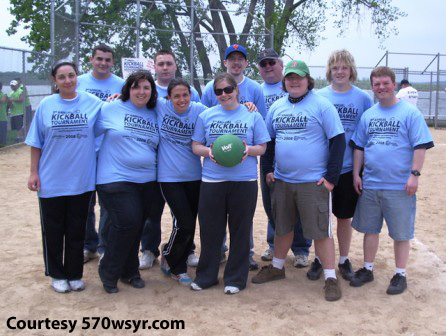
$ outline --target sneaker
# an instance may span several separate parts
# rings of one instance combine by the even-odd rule
[[[252,271],[256,270],[260,267],[258,265],[252,256],[249,256],[249,270]]]
[[[351,263],[348,258],[343,264],[338,263],[338,268],[343,279],[348,281],[352,281],[351,280],[354,274]]]
[[[84,249],[83,254],[83,262],[86,263],[93,259],[95,259],[97,257],[97,253]]]
[[[191,290],[197,291],[201,291],[202,289],[201,287],[194,282],[193,281],[190,285]]]
[[[157,257],[150,251],[149,250],[145,250],[139,259],[139,269],[147,269],[152,267]]]
[[[199,258],[195,253],[190,253],[187,260],[187,265],[191,267],[196,267],[198,266]]]
[[[184,285],[187,286],[191,285],[192,281],[192,278],[186,273],[181,273],[177,275],[173,274],[170,275],[172,279],[173,279],[179,282],[180,285]]]
[[[105,291],[109,294],[114,294],[119,292],[119,290],[117,286],[114,286],[103,284],[103,287]]]
[[[407,287],[407,282],[406,277],[398,273],[393,276],[387,289],[386,293],[390,295],[394,295],[403,293]]]
[[[350,281],[350,286],[357,287],[359,287],[363,285],[368,282],[370,282],[374,280],[373,271],[370,271],[364,267],[353,273],[354,274]]]
[[[284,279],[285,277],[285,268],[281,269],[276,268],[274,267],[270,264],[271,265],[263,266],[261,269],[252,279],[251,282],[253,283],[260,284],[265,283],[270,281]]]
[[[272,261],[274,254],[274,249],[273,249],[269,247],[265,251],[262,255],[261,258],[262,261]]]
[[[303,268],[308,266],[308,256],[304,255],[296,255],[293,263],[294,267],[299,268]]]
[[[167,262],[167,261],[163,255],[161,255],[161,257],[160,268],[163,274],[167,276],[171,276],[171,272],[170,267]]]
[[[222,264],[226,262],[226,253],[222,253],[221,255],[220,264]]]
[[[308,279],[311,280],[318,280],[320,277],[323,271],[322,266],[319,260],[320,259],[315,258],[313,262],[311,263],[310,268],[306,274]]]
[[[140,276],[133,278],[121,278],[121,281],[133,287],[134,288],[140,289],[145,287],[145,282]]]
[[[224,289],[224,293],[227,294],[236,294],[240,292],[240,289],[238,287],[232,286],[225,286]]]
[[[68,281],[70,289],[73,291],[81,291],[85,289],[85,284],[82,279],[78,279],[80,280],[72,280]]]
[[[52,279],[51,284],[51,285],[55,292],[62,293],[67,293],[71,291],[70,285],[66,279]]]
[[[325,290],[325,299],[328,301],[335,301],[340,299],[342,295],[340,287],[336,278],[327,278],[325,281],[324,292]]]

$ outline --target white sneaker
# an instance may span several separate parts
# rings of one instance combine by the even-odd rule
[[[224,289],[224,293],[227,294],[236,294],[240,292],[240,289],[238,287],[232,286],[225,286]]]
[[[307,267],[309,263],[308,260],[308,256],[304,255],[296,255],[294,259],[294,264],[293,262],[294,267],[298,268],[302,268]]]
[[[198,266],[199,258],[195,253],[190,253],[187,260],[187,265],[191,267],[196,267]]]
[[[195,291],[200,291],[203,289],[199,286],[194,282],[193,281],[190,285],[190,288]]]
[[[139,269],[145,269],[150,268],[153,266],[155,259],[156,261],[156,256],[150,251],[149,250],[145,250],[139,259]]]
[[[70,287],[72,291],[81,291],[85,289],[85,284],[82,279],[78,279],[80,280],[72,280],[68,281]]]
[[[274,254],[274,250],[271,248],[267,248],[263,254],[262,253],[261,260],[266,261],[272,261]]]
[[[71,291],[70,285],[66,279],[55,279],[53,278],[51,282],[51,285],[54,290],[55,291],[59,293],[67,293]]]
[[[190,286],[192,282],[192,278],[186,273],[182,273],[177,275],[171,274],[171,278],[179,282],[180,285]]]

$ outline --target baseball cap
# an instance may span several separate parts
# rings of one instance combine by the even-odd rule
[[[298,60],[292,60],[286,64],[284,72],[284,76],[286,76],[289,74],[294,73],[302,77],[307,76],[305,75],[310,75],[310,72],[308,67],[305,62]]]
[[[14,86],[18,85],[18,82],[15,80],[11,80],[10,82],[10,86]]]
[[[408,80],[407,79],[403,79],[402,81],[401,79],[400,85],[406,84],[410,84]]]
[[[233,44],[228,47],[225,52],[224,59],[226,60],[230,54],[234,52],[238,52],[242,53],[246,60],[247,58],[247,53],[246,49],[242,46],[238,44]]]
[[[279,55],[275,50],[271,48],[268,48],[264,50],[257,56],[257,63],[260,63],[262,60],[267,59],[279,59],[280,56]]]

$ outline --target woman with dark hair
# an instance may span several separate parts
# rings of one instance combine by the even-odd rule
[[[199,212],[201,247],[201,253],[195,279],[191,286],[192,290],[201,290],[217,284],[222,245],[227,225],[229,226],[230,240],[229,255],[224,274],[224,293],[229,294],[234,294],[245,288],[248,275],[250,236],[257,199],[257,157],[265,152],[266,144],[270,139],[262,116],[258,113],[250,113],[246,107],[239,104],[237,84],[233,76],[228,73],[223,73],[216,77],[213,88],[218,100],[219,105],[209,108],[198,116],[193,136],[192,149],[195,154],[204,157],[199,204]],[[239,136],[246,144],[245,154],[240,163],[232,167],[225,167],[216,163],[212,155],[212,145],[216,138],[223,134],[233,134]]]
[[[200,103],[191,101],[191,89],[189,83],[182,79],[173,79],[170,83],[167,90],[168,94],[167,99],[159,99],[156,107],[160,132],[160,143],[158,151],[158,178],[162,193],[171,210],[173,221],[173,228],[168,243],[163,246],[161,265],[161,270],[183,285],[189,285],[193,281],[187,273],[187,261],[193,246],[198,206],[199,194],[201,179],[201,162],[199,157],[193,154],[191,145],[192,141],[192,136],[197,118],[200,113],[208,108]]]
[[[156,181],[157,151],[159,136],[158,126],[154,109],[156,105],[157,95],[155,83],[149,71],[141,70],[130,75],[123,86],[121,100],[117,100],[109,104],[104,104],[99,115],[95,130],[97,136],[104,134],[104,138],[98,154],[97,183],[97,190],[109,214],[111,223],[105,234],[107,243],[107,247],[99,266],[99,273],[105,292],[114,293],[118,292],[117,283],[119,279],[135,288],[142,288],[146,285],[140,276],[139,270],[138,249],[142,230],[145,220],[152,215],[153,209],[152,205],[158,186]]]
[[[92,193],[95,187],[96,161],[94,127],[102,102],[96,97],[88,93],[76,91],[78,71],[73,62],[61,61],[54,66],[51,73],[56,93],[43,99],[37,109],[25,142],[31,147],[31,171],[27,187],[32,191],[38,191],[43,239],[43,249],[45,265],[45,274],[52,277],[52,287],[57,292],[63,293],[83,290],[85,286],[82,280],[83,270],[83,244],[88,208]]]

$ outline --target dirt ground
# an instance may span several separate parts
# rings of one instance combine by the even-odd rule
[[[35,194],[27,190],[26,183],[29,171],[29,149],[24,145],[0,151],[0,167],[3,178],[0,182],[0,236],[4,237],[0,249],[1,260],[0,289],[0,335],[200,335],[337,335],[446,335],[446,323],[443,319],[446,311],[446,243],[446,192],[444,186],[446,167],[446,130],[431,130],[436,146],[428,151],[418,193],[416,235],[412,244],[408,273],[408,290],[400,296],[386,296],[385,291],[394,269],[392,243],[385,230],[381,236],[381,243],[375,266],[375,281],[360,288],[352,288],[341,278],[343,296],[340,301],[329,303],[323,297],[323,280],[309,282],[305,275],[306,269],[297,269],[292,266],[292,255],[288,256],[285,280],[259,285],[249,283],[247,289],[238,294],[231,296],[223,294],[223,284],[201,292],[194,292],[163,276],[157,263],[152,269],[141,271],[147,287],[139,291],[120,283],[121,291],[115,295],[105,294],[97,274],[97,260],[85,264],[84,277],[87,287],[85,291],[77,293],[57,294],[49,288],[50,279],[44,276],[38,204]],[[184,320],[185,328],[181,330],[119,330],[107,327],[108,320]],[[9,330],[6,320],[15,316],[12,325],[16,327],[18,320],[74,320],[78,323],[73,331],[42,328],[38,330]],[[266,219],[259,194],[259,199],[254,224],[256,258],[260,263],[260,255],[266,248]],[[362,267],[362,236],[355,231],[350,256],[355,268]],[[82,320],[89,317],[101,317],[100,324],[94,329],[82,330]],[[171,223],[167,208],[163,217],[163,242],[167,237]],[[195,271],[192,267],[189,271],[192,276]],[[251,278],[256,272],[249,272]],[[196,240],[199,246],[198,234]]]

